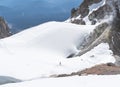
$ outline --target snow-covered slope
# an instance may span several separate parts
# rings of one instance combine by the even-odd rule
[[[57,22],[49,22],[44,24],[31,28],[19,33],[7,38],[3,39],[0,40],[0,76],[7,76],[15,78],[21,80],[27,80],[34,79],[42,77],[49,77],[50,75],[59,74],[63,74],[75,72],[95,65],[97,64],[109,62],[114,62],[114,59],[107,43],[103,43],[99,45],[92,50],[80,57],[77,57],[70,59],[65,58],[70,54],[78,52],[77,45],[78,47],[93,30],[96,27],[92,25],[85,26],[81,25],[77,25],[69,23]],[[91,56],[95,55],[94,56],[94,57]]]
[[[90,32],[94,29],[95,26],[81,26],[69,23],[55,22],[50,22],[48,23],[42,24],[42,25],[31,28],[17,34],[5,39],[1,40],[1,44],[4,43],[5,47],[11,52],[18,52],[17,48],[18,49],[26,48],[30,49],[28,48],[44,49],[50,50],[60,54],[66,57],[67,56],[72,53],[74,53],[78,51],[77,47],[82,43],[86,36],[88,36]],[[89,31],[88,29],[89,27]],[[2,47],[4,47],[3,45]]]
[[[19,83],[4,85],[0,85],[0,87],[28,87],[41,86],[45,87],[52,86],[52,87],[59,86],[79,87],[80,86],[87,87],[106,86],[104,85],[111,87],[118,85],[118,80],[120,76],[119,75],[115,76],[109,76],[111,77],[105,76],[82,76],[80,77],[76,76],[60,78],[53,78],[58,75],[63,74],[61,75],[70,74],[74,72],[80,71],[84,69],[89,68],[98,64],[106,63],[111,62],[115,62],[115,60],[113,56],[114,52],[111,51],[109,46],[108,39],[113,40],[113,38],[108,36],[110,36],[109,32],[114,25],[118,24],[119,23],[114,24],[110,27],[108,22],[110,18],[111,17],[107,18],[107,23],[103,23],[103,21],[106,15],[113,13],[113,9],[109,8],[110,4],[111,4],[110,0],[83,0],[89,2],[86,7],[86,3],[82,3],[83,7],[80,6],[81,9],[77,9],[73,17],[70,21],[79,22],[80,22],[84,24],[91,24],[89,25],[78,25],[69,23],[61,22],[50,22],[46,23],[27,29],[26,30],[12,36],[4,39],[0,39],[0,84],[1,84],[17,82]],[[84,55],[71,58],[67,58],[68,56],[72,56],[74,54],[76,55],[83,51],[86,45],[87,41],[87,39],[89,44],[89,39],[93,39],[90,44],[92,44],[93,47],[83,53],[83,54]],[[118,8],[118,4],[114,7],[116,7],[115,14],[120,12]],[[104,32],[107,28],[108,33],[104,33]],[[98,41],[98,44],[93,44],[93,43]],[[106,81],[112,82],[110,84],[106,84],[108,83]],[[117,29],[120,27],[118,26],[113,29]],[[105,41],[101,41],[103,40],[98,37],[105,39]],[[81,12],[84,14],[79,14],[77,13]],[[105,37],[100,37],[102,35]],[[97,33],[97,35],[95,34],[93,33]],[[83,49],[79,48],[83,47]],[[115,31],[118,33],[120,32]],[[95,24],[98,23],[97,25]]]
[[[20,83],[14,84],[9,84],[1,86],[0,87],[119,87],[120,85],[119,83],[120,75],[115,75],[117,76],[81,76],[83,77],[76,76],[72,77],[56,78],[45,78],[32,81],[28,81]]]

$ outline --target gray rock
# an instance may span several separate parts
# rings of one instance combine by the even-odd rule
[[[76,24],[85,25],[85,20],[84,22],[81,18],[80,20],[78,19],[73,20],[75,21],[71,21],[71,22]]]
[[[10,36],[11,34],[9,30],[9,28],[7,24],[3,18],[1,16],[0,18],[0,39],[3,38]]]
[[[115,59],[116,59],[115,64],[116,66],[120,66],[120,56],[116,55],[114,55]]]
[[[119,3],[120,3],[120,1],[119,0],[106,0],[105,4],[103,6],[100,6],[97,10],[94,10],[92,13],[89,13],[90,11],[89,11],[89,6],[93,5],[94,4],[100,3],[102,0],[84,0],[83,3],[77,8],[76,9],[74,8],[74,9],[72,9],[72,11],[71,11],[71,18],[74,18],[74,20],[71,20],[72,23],[76,23],[76,22],[73,21],[77,21],[77,24],[81,24],[81,23],[78,23],[78,22],[80,22],[80,21],[77,21],[77,20],[80,20],[81,19],[82,20],[84,21],[83,19],[85,18],[86,16],[88,16],[88,20],[91,21],[91,23],[93,25],[96,24],[97,22],[101,22],[102,19],[104,19],[105,17],[108,17],[109,19],[110,15],[112,15],[115,14],[114,8],[115,9],[115,4],[118,4],[119,8],[120,8],[120,4]],[[75,17],[79,16],[80,15],[80,19],[77,18],[76,20]],[[84,24],[86,24],[85,22]]]
[[[106,42],[104,43],[109,43],[110,48],[113,52],[114,56],[115,54],[116,63],[114,64],[119,65],[120,65],[120,0],[106,0],[105,4],[101,6],[96,10],[89,14],[88,15],[89,11],[89,7],[90,5],[98,3],[102,1],[103,0],[84,0],[82,4],[76,9],[74,13],[74,20],[70,21],[73,23],[80,24],[86,24],[84,20],[83,20],[87,15],[90,22],[91,20],[91,24],[93,25],[97,23],[98,22],[100,22],[107,17],[106,16],[108,17],[112,15],[113,16],[113,20],[108,21],[110,22],[103,23],[99,25],[95,28],[94,32],[89,35],[85,40],[82,45],[79,46],[79,49],[82,50],[78,53],[74,55],[76,56],[80,56],[94,48],[96,46],[100,44],[101,43]],[[75,17],[77,17],[79,14],[80,18],[76,18]],[[85,23],[82,23],[83,22]]]

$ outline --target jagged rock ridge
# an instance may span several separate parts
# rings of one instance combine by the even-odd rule
[[[71,20],[69,20],[73,23],[82,24],[91,24],[93,25],[97,23],[97,22],[101,22],[102,20],[103,19],[108,18],[112,15],[116,15],[115,14],[114,10],[115,4],[118,4],[119,0],[118,1],[114,0],[84,0],[82,4],[77,8],[72,9],[71,14]]]
[[[0,18],[0,39],[3,38],[10,36],[11,34],[9,30],[9,28],[7,24],[3,18],[1,16]]]
[[[113,52],[114,55],[116,59],[116,65],[120,65],[120,44],[119,46],[120,42],[120,23],[119,25],[120,21],[120,0],[84,0],[82,4],[76,9],[72,9],[72,12],[70,22],[78,24],[88,24],[88,22],[93,25],[97,23],[100,23],[96,28],[93,33],[89,36],[87,42],[84,42],[84,46],[79,53],[78,53],[73,56],[80,56],[89,51],[93,48],[101,43],[109,43],[110,48]],[[92,5],[92,9],[91,7]],[[107,21],[104,21],[105,20]]]

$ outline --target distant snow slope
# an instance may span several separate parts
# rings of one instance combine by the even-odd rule
[[[65,58],[72,53],[74,53],[79,52],[77,48],[90,33],[91,32],[92,32],[95,27],[95,25],[89,25],[83,26],[85,25],[77,25],[69,23],[59,22],[49,22],[44,24],[43,24],[26,30],[7,38],[3,39],[0,40],[0,76],[7,76],[22,80],[33,80],[42,77],[49,77],[50,75],[57,74],[62,74],[75,72],[89,67],[93,66],[97,64],[109,62],[114,62],[114,58],[113,58],[111,50],[109,50],[109,48],[108,44],[104,43],[101,44],[96,47],[87,53],[79,57],[69,59]]]

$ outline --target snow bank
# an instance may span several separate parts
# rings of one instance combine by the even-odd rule
[[[119,83],[120,75],[115,75],[111,76],[81,76],[83,77],[76,76],[72,77],[56,78],[45,78],[37,80],[31,81],[22,82],[22,83],[11,84],[0,86],[1,87],[119,87],[120,85]]]

